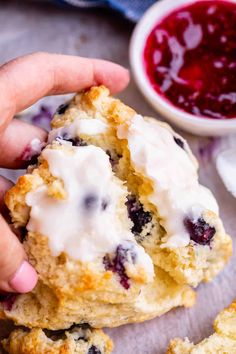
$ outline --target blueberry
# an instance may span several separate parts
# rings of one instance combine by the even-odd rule
[[[119,160],[119,159],[123,156],[114,152],[111,153],[108,149],[106,152],[106,154],[109,156],[109,160],[112,167],[114,167],[118,164]]]
[[[0,294],[0,302],[4,302],[9,300],[11,298],[12,294],[10,293],[6,293],[8,294]]]
[[[103,199],[100,201],[98,197],[96,195],[92,194],[89,194],[84,198],[83,202],[84,208],[88,211],[93,211],[99,208],[100,209],[103,211],[104,211],[107,209],[109,202],[107,199]]]
[[[111,155],[110,151],[108,150],[107,149],[106,153],[109,157],[109,161],[112,167],[115,165],[115,162]]]
[[[143,229],[144,226],[148,223],[152,221],[152,216],[150,212],[146,211],[144,211],[143,205],[137,200],[135,196],[129,196],[127,199],[126,205],[128,210],[128,214],[133,223],[133,226],[131,230],[135,235],[141,233]]]
[[[78,137],[77,137],[73,139],[71,139],[71,141],[73,146],[87,146],[87,143],[82,139]]]
[[[102,354],[100,350],[96,347],[93,345],[89,348],[88,354]]]
[[[129,289],[130,287],[129,281],[129,277],[127,276],[124,264],[129,260],[128,255],[128,253],[130,253],[132,262],[134,263],[136,258],[136,256],[134,252],[133,252],[131,248],[124,247],[123,245],[119,245],[116,250],[115,255],[115,256],[112,260],[109,255],[106,255],[103,259],[103,263],[106,270],[109,270],[115,273],[117,273],[120,279],[120,283],[125,289]]]
[[[39,154],[36,154],[30,158],[27,162],[29,165],[37,165],[38,161],[38,158]]]
[[[42,145],[39,150],[37,149],[35,150],[29,143],[25,148],[20,157],[16,159],[18,160],[27,162],[27,165],[33,165],[37,164],[38,160],[38,156],[39,156],[41,151],[42,151],[44,146]]]
[[[188,218],[185,219],[184,224],[190,236],[190,239],[197,243],[197,244],[204,245],[209,245],[216,232],[215,228],[211,226],[201,217],[196,221],[194,221]]]
[[[58,136],[56,139],[57,142],[58,140],[59,144],[61,140],[67,141],[72,143],[73,146],[87,146],[87,143],[82,139],[78,137],[72,138],[66,133],[63,133],[62,136]]]
[[[108,205],[108,201],[105,199],[102,200],[102,206],[101,204],[102,210],[106,210],[106,209]]]
[[[60,115],[65,113],[67,109],[69,106],[69,104],[67,103],[63,104],[61,104],[58,108],[56,112],[56,113]]]
[[[179,147],[183,149],[185,148],[184,141],[183,140],[179,138],[174,136],[174,138],[173,136],[174,140]]]
[[[2,304],[4,309],[8,311],[12,311],[11,310],[14,304],[17,297],[17,294],[9,293],[5,294],[0,294],[0,301]]]
[[[99,203],[99,199],[97,198],[98,197],[92,194],[90,194],[85,197],[83,202],[84,206],[87,210],[91,211],[97,208],[97,207]]]

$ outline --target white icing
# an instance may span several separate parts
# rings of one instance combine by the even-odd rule
[[[46,145],[45,142],[40,141],[37,137],[30,142],[24,151],[21,158],[22,158],[23,161],[29,161],[33,158],[32,157],[39,155],[41,151],[45,146]]]
[[[63,181],[66,197],[64,200],[59,200],[48,195],[47,185],[42,185],[34,191],[27,193],[26,200],[27,205],[31,207],[30,218],[27,227],[29,231],[37,232],[48,237],[50,250],[53,256],[58,256],[61,252],[65,252],[73,259],[84,261],[93,261],[98,257],[102,257],[107,253],[115,251],[118,245],[131,241],[134,245],[137,256],[137,262],[142,264],[150,276],[153,277],[153,266],[151,260],[141,247],[137,245],[133,235],[129,230],[125,230],[122,223],[117,216],[117,205],[124,194],[122,185],[114,182],[113,175],[108,156],[100,147],[90,146],[78,147],[66,146],[62,149],[55,149],[47,148],[42,152],[42,156],[48,163],[51,174]],[[94,207],[86,208],[85,199],[90,196],[95,197],[94,203],[90,202]],[[102,206],[105,202],[108,204],[105,210]]]
[[[107,129],[107,124],[98,119],[85,119],[75,118],[73,122],[68,125],[64,126],[60,128],[53,129],[53,130],[49,132],[48,140],[49,142],[50,143],[58,137],[64,138],[62,137],[66,136],[68,138],[72,138],[77,137],[81,134],[89,135],[93,135],[105,133]]]
[[[41,151],[43,146],[44,148],[45,144],[45,143],[41,141],[37,138],[33,139],[30,143],[30,147],[34,153],[38,153],[38,155]]]
[[[231,148],[224,151],[220,153],[217,157],[216,162],[216,166],[219,174],[228,191],[231,192],[234,197],[236,197],[236,150],[235,148]]]
[[[190,237],[184,225],[184,219],[188,216],[196,220],[200,217],[202,212],[207,209],[212,211],[218,214],[218,206],[213,196],[209,190],[199,184],[196,167],[185,151],[176,144],[173,138],[173,134],[166,128],[153,122],[145,121],[142,116],[136,115],[129,124],[118,127],[117,135],[119,139],[127,139],[132,163],[136,171],[145,175],[152,181],[153,187],[153,192],[148,197],[150,202],[157,206],[161,222],[167,233],[163,247],[180,247],[188,245],[190,241]]]

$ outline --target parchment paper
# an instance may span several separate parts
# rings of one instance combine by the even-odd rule
[[[14,57],[34,51],[45,51],[109,59],[129,67],[128,56],[128,47],[132,28],[130,24],[108,12],[96,11],[85,12],[78,10],[67,10],[45,5],[25,4],[21,1],[8,3],[4,1],[0,5],[0,62],[2,63]],[[230,303],[236,296],[236,258],[235,254],[230,263],[214,282],[207,284],[202,284],[198,289],[198,297],[197,304],[191,309],[176,309],[161,317],[142,324],[129,325],[107,331],[115,342],[115,354],[164,354],[168,341],[175,336],[183,337],[187,336],[192,340],[197,342],[212,333],[212,322],[218,312]],[[215,154],[221,149],[236,144],[236,136],[217,140],[198,138],[185,134],[193,150],[200,159],[200,180],[213,191],[220,205],[221,213],[227,231],[235,240],[236,234],[235,227],[236,201],[226,190],[217,174],[214,162]],[[121,94],[122,99],[143,114],[157,116],[157,115],[144,100],[132,81],[127,90]],[[0,321],[0,330],[2,334],[6,330]],[[15,173],[3,172],[11,177],[16,177]]]

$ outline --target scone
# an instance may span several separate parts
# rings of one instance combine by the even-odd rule
[[[167,351],[167,354],[236,354],[236,302],[234,302],[226,309],[221,312],[215,319],[214,324],[215,333],[208,338],[196,345],[190,342],[188,339],[182,340],[178,338],[171,341],[170,345]]]
[[[54,117],[48,143],[38,160],[7,194],[6,199],[15,226],[27,230],[24,245],[29,258],[39,274],[39,283],[32,293],[17,296],[10,309],[2,305],[2,316],[13,319],[17,324],[33,327],[56,329],[68,328],[74,324],[88,323],[93,327],[99,328],[105,326],[112,327],[127,323],[143,321],[162,314],[176,306],[192,306],[195,296],[189,285],[197,285],[200,281],[212,279],[225,264],[231,253],[231,239],[226,235],[218,213],[217,203],[209,190],[199,185],[196,162],[186,142],[166,125],[150,118],[144,118],[118,100],[109,96],[109,91],[104,87],[95,87],[87,92],[77,95],[71,103],[60,107]]]
[[[9,338],[2,341],[3,348],[10,354],[110,354],[112,351],[113,345],[109,337],[100,330],[91,329],[87,326],[80,327],[75,325],[74,327],[66,331],[58,331],[54,332],[35,328],[31,330],[23,329],[18,329],[12,332]]]
[[[209,281],[222,269],[232,253],[232,243],[230,237],[226,234],[218,214],[218,206],[215,199],[210,191],[198,183],[197,163],[186,141],[178,135],[167,125],[154,119],[140,116],[132,109],[113,97],[109,96],[109,91],[104,87],[94,87],[90,91],[77,95],[71,103],[60,108],[52,121],[52,130],[49,137],[50,141],[56,140],[60,142],[69,141],[74,145],[93,145],[101,148],[108,154],[113,171],[118,178],[123,181],[128,190],[126,205],[132,225],[132,232],[136,240],[146,251],[150,256],[154,264],[168,272],[177,282],[196,286],[202,281]]]

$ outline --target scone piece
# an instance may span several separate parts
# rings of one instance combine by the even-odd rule
[[[109,90],[102,86],[77,95],[72,102],[59,108],[52,121],[52,130],[49,135],[49,142],[56,140],[62,144],[66,141],[76,145],[92,145],[100,147],[108,154],[115,175],[125,183],[128,193],[126,205],[132,225],[131,231],[139,244],[143,246],[152,259],[154,264],[164,269],[180,283],[196,286],[202,281],[210,281],[224,267],[232,252],[232,243],[230,237],[226,234],[218,213],[218,206],[215,199],[209,190],[198,183],[197,163],[191,152],[187,142],[167,125],[154,119],[140,116],[132,109],[113,97],[109,96]]]
[[[114,327],[125,324],[145,321],[161,315],[176,307],[181,306],[190,307],[194,305],[195,301],[195,293],[189,287],[177,284],[168,274],[159,268],[155,268],[155,276],[154,281],[141,288],[139,295],[130,300],[130,290],[126,290],[126,299],[118,300],[122,298],[119,293],[116,293],[114,287],[110,287],[111,296],[108,295],[104,301],[99,301],[99,288],[90,292],[86,291],[78,291],[69,296],[62,294],[57,294],[56,289],[45,286],[40,279],[36,288],[30,293],[22,295],[18,295],[12,302],[10,308],[6,303],[2,303],[2,318],[7,318],[12,320],[18,325],[23,325],[29,327],[38,327],[51,329],[55,330],[69,327],[74,323],[88,323],[94,327]],[[114,304],[112,300],[115,294],[117,294],[117,300]],[[77,278],[79,282],[79,276]]]
[[[83,327],[76,326],[66,331],[58,331],[54,332],[35,328],[31,330],[23,329],[15,329],[8,338],[2,341],[3,347],[7,353],[12,354],[79,354],[111,354],[113,347],[112,341],[103,331],[94,329],[85,326]]]
[[[215,333],[208,338],[196,345],[192,344],[188,339],[182,340],[178,338],[171,341],[170,345],[167,351],[167,354],[236,354],[236,302],[233,302],[228,308],[224,310],[219,314],[214,322]]]
[[[138,244],[132,231],[133,224],[128,216],[127,203],[130,194],[123,180],[116,176],[112,169],[109,155],[102,149],[94,145],[86,145],[80,140],[74,147],[71,141],[59,138],[52,141],[41,153],[37,166],[32,166],[27,174],[19,178],[18,183],[7,193],[6,200],[16,227],[27,229],[23,244],[29,258],[39,275],[38,285],[31,293],[17,296],[9,307],[7,302],[3,302],[2,309],[5,316],[21,326],[53,329],[51,330],[67,328],[74,324],[89,323],[92,327],[99,328],[105,326],[112,327],[127,323],[143,321],[164,313],[177,306],[192,306],[195,300],[195,293],[186,285],[178,284],[164,271],[155,265],[143,246]]]

